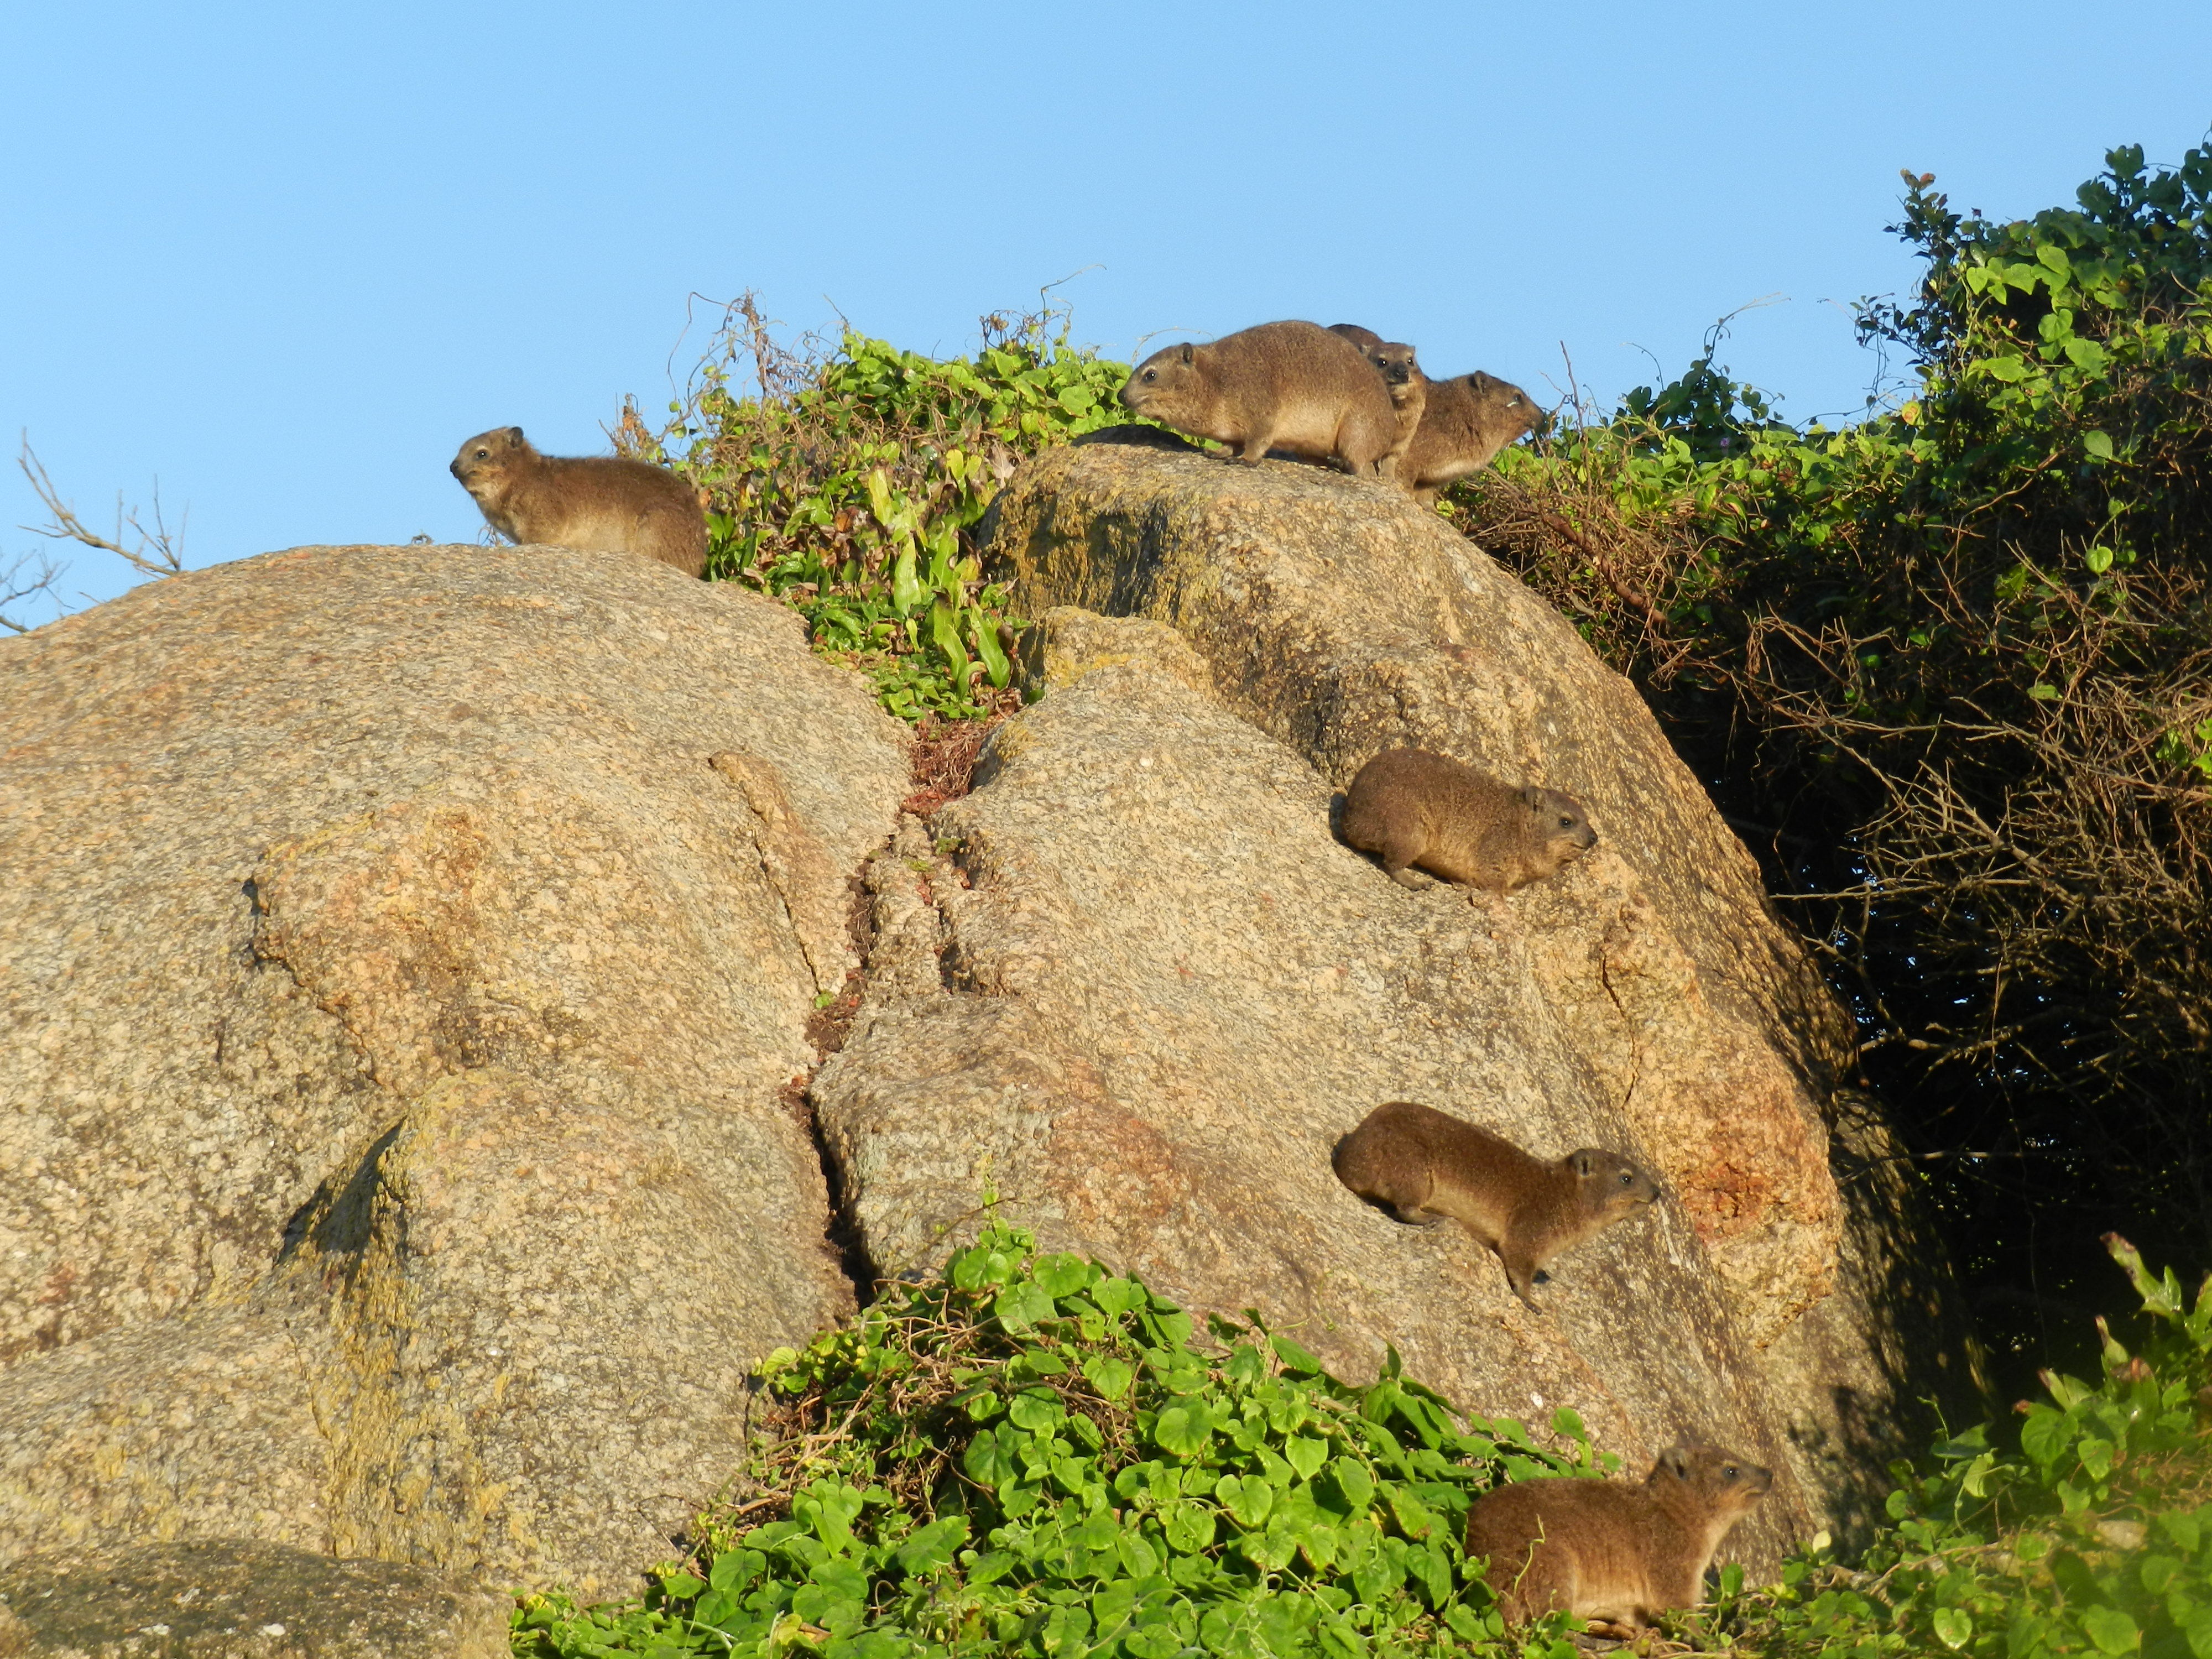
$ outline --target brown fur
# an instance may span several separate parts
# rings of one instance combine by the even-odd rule
[[[1381,337],[1374,331],[1361,325],[1348,324],[1328,325],[1328,331],[1349,340],[1358,347],[1364,355],[1371,352],[1376,348],[1384,343]]]
[[[1668,1609],[1693,1607],[1703,1599],[1705,1574],[1725,1534],[1772,1486],[1771,1471],[1716,1448],[1674,1446],[1662,1452],[1644,1484],[1568,1477],[1528,1480],[1493,1489],[1471,1506],[1465,1550],[1488,1561],[1485,1576],[1509,1625],[1524,1624],[1555,1608],[1613,1626],[1619,1633],[1634,1635]]]
[[[1597,838],[1579,801],[1562,792],[1533,787],[1514,788],[1454,759],[1424,750],[1405,748],[1383,750],[1364,764],[1349,787],[1341,820],[1342,839],[1354,848],[1379,854],[1386,873],[1409,888],[1424,884],[1407,873],[1411,866],[1451,881],[1508,893],[1554,873],[1595,846]]]
[[[1412,1224],[1430,1225],[1449,1216],[1498,1255],[1514,1293],[1533,1309],[1531,1288],[1547,1262],[1613,1224],[1638,1212],[1660,1195],[1656,1184],[1630,1158],[1602,1149],[1580,1148],[1553,1163],[1540,1161],[1499,1136],[1468,1121],[1413,1103],[1393,1102],[1378,1106],[1334,1149],[1334,1169],[1345,1186]]]
[[[1532,400],[1518,387],[1480,372],[1426,382],[1425,405],[1418,429],[1397,467],[1396,478],[1424,503],[1432,503],[1443,487],[1486,465],[1502,449],[1534,427],[1538,415]]]
[[[1135,368],[1121,392],[1121,402],[1133,411],[1182,432],[1232,445],[1243,462],[1258,463],[1273,446],[1291,454],[1334,461],[1357,477],[1391,476],[1381,471],[1397,438],[1395,413],[1383,381],[1352,342],[1309,322],[1283,320],[1245,329],[1206,345],[1178,344],[1155,353]]]
[[[1381,372],[1393,404],[1397,424],[1394,445],[1382,471],[1404,485],[1403,460],[1420,426],[1425,407],[1427,382],[1416,361],[1415,347],[1401,343],[1382,342],[1366,349],[1369,361]]]
[[[708,547],[706,520],[694,489],[672,472],[640,461],[619,458],[562,458],[542,455],[529,444],[518,426],[485,431],[465,443],[449,469],[471,496],[493,529],[519,544],[544,544],[592,551],[637,553],[672,565],[695,577],[703,574]]]

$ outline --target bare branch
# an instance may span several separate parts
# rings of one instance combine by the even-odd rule
[[[90,529],[62,496],[25,436],[21,440],[18,465],[51,516],[47,525],[20,526],[51,539],[70,541],[118,556],[143,575],[161,577],[179,574],[184,568],[181,543],[184,526],[173,532],[167,529],[160,506],[157,483],[154,495],[152,530],[146,529],[137,508],[125,509],[119,493],[113,537],[102,537]],[[125,532],[135,540],[135,545],[125,545]]]
[[[38,595],[52,596],[55,586],[68,567],[42,554],[17,556],[0,574],[0,628],[19,634],[29,632],[31,626],[13,612],[13,608]]]

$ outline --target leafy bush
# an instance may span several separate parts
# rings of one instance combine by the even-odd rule
[[[1212,1345],[1194,1346],[1192,1319],[1140,1284],[1066,1255],[1036,1255],[1027,1234],[993,1225],[933,1283],[892,1285],[848,1328],[769,1357],[762,1372],[783,1403],[778,1435],[750,1473],[759,1495],[703,1517],[693,1556],[660,1567],[649,1595],[589,1610],[555,1594],[533,1598],[516,1619],[517,1652],[540,1656],[821,1653],[828,1659],[872,1659],[980,1650],[1059,1659],[1170,1659],[1195,1649],[1231,1659],[1409,1655],[1504,1641],[1486,1589],[1466,1574],[1460,1547],[1469,1498],[1501,1479],[1607,1469],[1571,1411],[1553,1419],[1567,1455],[1538,1446],[1518,1421],[1458,1420],[1440,1397],[1401,1374],[1395,1353],[1373,1386],[1354,1389],[1329,1376],[1306,1349],[1260,1324],[1212,1321]],[[1547,1629],[1528,1651],[1569,1659]]]
[[[1551,1424],[1566,1453],[1538,1446],[1514,1420],[1465,1420],[1389,1361],[1373,1386],[1348,1388],[1285,1335],[1217,1319],[1201,1347],[1188,1316],[1132,1279],[1066,1255],[1036,1255],[1028,1235],[993,1224],[933,1282],[891,1285],[850,1328],[770,1356],[762,1370],[779,1407],[742,1495],[700,1517],[692,1554],[655,1569],[647,1595],[587,1609],[556,1592],[526,1597],[514,1620],[518,1656],[820,1654],[825,1659],[919,1659],[969,1653],[1076,1659],[1333,1659],[1456,1653],[1574,1659],[1563,1617],[1510,1636],[1459,1550],[1468,1502],[1500,1480],[1613,1471],[1570,1411]],[[2212,1277],[2187,1302],[2172,1270],[2154,1278],[2124,1239],[2106,1243],[2140,1294],[2149,1337],[2131,1353],[2100,1322],[2103,1376],[2096,1385],[2046,1370],[2042,1400],[2021,1405],[2017,1449],[2000,1450],[1988,1426],[1937,1441],[1929,1472],[1896,1463],[1887,1527],[1855,1565],[1832,1559],[1825,1535],[1784,1563],[1778,1585],[1747,1589],[1731,1565],[1707,1608],[1668,1618],[1668,1633],[1692,1650],[1860,1659],[2212,1659]]]
[[[629,410],[617,437],[626,452],[674,465],[709,493],[710,578],[739,581],[792,605],[805,618],[816,648],[869,671],[888,709],[904,719],[975,717],[1001,703],[1011,675],[1000,627],[1012,623],[1002,589],[981,582],[971,530],[1018,459],[1127,417],[1114,401],[1127,368],[1069,345],[1064,313],[983,319],[984,345],[973,359],[939,362],[848,330],[834,348],[792,349],[779,343],[748,295],[732,312],[670,427],[654,435]]]
[[[2097,1386],[2046,1370],[2043,1401],[2021,1403],[2018,1453],[1999,1454],[1984,1428],[1936,1444],[1935,1471],[1918,1474],[1903,1464],[1888,1506],[1893,1526],[1854,1570],[1807,1555],[1787,1563],[1781,1588],[1742,1597],[1705,1615],[1705,1632],[1733,1632],[1756,1653],[1814,1652],[1839,1659],[1960,1654],[1970,1659],[2051,1659],[2066,1655],[2212,1659],[2212,1460],[2207,1427],[2212,1400],[2212,1278],[2188,1304],[2172,1270],[2154,1279],[2124,1239],[2106,1241],[2141,1296],[2153,1329],[2141,1352],[2130,1353],[2100,1323],[2103,1376]]]
[[[2139,149],[2115,149],[2072,208],[2004,225],[1953,213],[1929,175],[1909,176],[1900,231],[1926,264],[1917,303],[1863,307],[1863,336],[1912,360],[1913,397],[1847,429],[1793,428],[1714,362],[1718,332],[1684,378],[1542,446],[1512,452],[1455,502],[1471,535],[1510,560],[1646,689],[1675,740],[1765,859],[1771,888],[1796,900],[1859,1018],[1864,1068],[1900,1115],[1981,1297],[1990,1334],[2021,1355],[2046,1340],[2049,1298],[2083,1293],[2075,1237],[2123,1225],[2173,1256],[2212,1262],[2212,147],[2167,171],[2146,170]]]

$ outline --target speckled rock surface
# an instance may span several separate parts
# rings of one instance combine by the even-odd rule
[[[1761,1346],[1831,1289],[1843,1210],[1828,1168],[1818,1103],[1850,1054],[1850,1028],[1794,939],[1769,916],[1756,868],[1627,682],[1605,668],[1555,611],[1437,518],[1391,488],[1282,462],[1253,466],[1103,443],[1053,453],[1019,473],[999,501],[991,556],[1030,616],[1059,605],[1170,623],[1195,647],[1226,705],[1295,750],[1339,790],[1376,750],[1400,744],[1437,749],[1510,781],[1567,790],[1590,809],[1601,844],[1561,886],[1571,912],[1540,944],[1602,964],[1597,975],[1559,974],[1593,1002],[1580,1048],[1613,1100],[1629,1102],[1644,1144],[1681,1200],[1723,1278],[1745,1291],[1739,1313]]]
[[[1566,1404],[1633,1462],[1679,1438],[1715,1438],[1778,1468],[1778,1488],[1731,1547],[1768,1562],[1784,1537],[1860,1521],[1916,1392],[1889,1276],[1911,1253],[1897,1218],[1844,1194],[1832,1164],[1861,1171],[1890,1153],[1878,1115],[1857,1114],[1834,1143],[1824,1115],[1850,1030],[1793,939],[1766,913],[1754,867],[1636,698],[1559,617],[1449,530],[1389,489],[1311,470],[1096,445],[1052,454],[1014,478],[997,509],[997,562],[1042,628],[1025,647],[1026,673],[1048,693],[994,738],[975,789],[870,870],[879,933],[854,1036],[815,1079],[817,1112],[867,1249],[886,1267],[933,1261],[990,1190],[1048,1241],[1136,1270],[1197,1309],[1261,1309],[1354,1376],[1396,1344],[1408,1369],[1472,1410],[1540,1419]],[[1330,1149],[1375,1103],[1396,1097],[1460,1112],[1548,1157],[1586,1143],[1624,1149],[1661,1176],[1668,1201],[1555,1262],[1539,1316],[1512,1299],[1497,1261],[1456,1229],[1402,1227],[1334,1182]],[[1511,896],[1400,889],[1330,834],[1333,797],[1373,750],[1396,742],[1439,747],[1510,778],[1571,790],[1589,806],[1601,843],[1559,877]],[[1134,615],[1119,623],[1052,605],[1076,601]]]
[[[340,1560],[279,1545],[239,1540],[214,1540],[104,1552],[58,1552],[21,1559],[0,1569],[0,1659],[502,1659],[507,1652],[508,1601],[424,1568],[375,1560]]]
[[[738,1455],[745,1365],[848,1308],[817,1155],[787,1094],[814,1061],[805,1022],[854,958],[842,929],[849,875],[890,830],[908,780],[904,737],[856,677],[817,662],[788,610],[636,560],[544,549],[304,548],[175,578],[0,647],[0,1560],[50,1547],[222,1534],[608,1592],[623,1587]]]

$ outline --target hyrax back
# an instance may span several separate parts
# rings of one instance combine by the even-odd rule
[[[1341,821],[1342,837],[1352,848],[1378,854],[1388,874],[1405,886],[1419,884],[1406,873],[1411,866],[1455,882],[1507,893],[1554,873],[1595,846],[1597,837],[1581,804],[1563,792],[1531,787],[1515,788],[1445,756],[1416,748],[1386,750],[1366,763],[1349,787]]]
[[[483,432],[465,443],[448,470],[471,495],[492,528],[519,544],[544,544],[592,551],[637,553],[673,566],[696,577],[703,574],[708,549],[707,526],[699,501],[690,487],[672,473],[642,462],[620,458],[562,458],[542,455],[529,444],[519,426]]]
[[[1447,1217],[1458,1220],[1476,1240],[1498,1253],[1515,1295],[1534,1308],[1531,1288],[1541,1270],[1557,1255],[1653,1202],[1660,1189],[1632,1159],[1596,1148],[1580,1148],[1553,1163],[1541,1162],[1501,1137],[1465,1121],[1413,1103],[1393,1101],[1376,1107],[1336,1148],[1333,1164],[1340,1182],[1358,1195],[1388,1207],[1403,1221],[1427,1225]]]
[[[1334,461],[1356,476],[1374,477],[1397,440],[1395,411],[1382,378],[1352,342],[1309,322],[1283,320],[1245,329],[1206,345],[1183,344],[1163,349],[1138,366],[1121,392],[1121,401],[1133,411],[1182,432],[1234,446],[1239,459],[1255,464],[1273,447],[1313,459]]]
[[[1425,404],[1418,428],[1396,470],[1399,481],[1425,502],[1432,502],[1443,486],[1480,468],[1536,422],[1534,404],[1518,387],[1480,371],[1426,384]]]
[[[1702,1599],[1705,1573],[1726,1533],[1771,1488],[1771,1471],[1717,1448],[1674,1446],[1661,1453],[1647,1480],[1640,1485],[1571,1477],[1535,1479],[1494,1488],[1469,1509],[1465,1546],[1468,1555],[1486,1559],[1486,1578],[1508,1624],[1523,1624],[1556,1609],[1638,1632],[1668,1609],[1693,1607]]]

